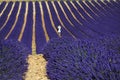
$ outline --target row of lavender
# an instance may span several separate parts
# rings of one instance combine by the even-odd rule
[[[41,2],[42,8],[40,5],[39,2],[35,2],[35,12],[36,14],[35,18],[36,40],[37,53],[40,53],[40,51],[43,45],[47,42],[46,39],[45,33],[43,28],[44,22],[43,24],[42,14],[43,12],[43,16],[45,24],[45,28],[48,34],[48,36],[50,39],[59,37],[55,31],[56,28],[57,30],[57,26],[60,25],[62,26],[62,37],[74,37],[82,39],[85,38],[91,38],[96,37],[100,35],[104,35],[106,33],[119,33],[120,31],[119,25],[120,26],[119,20],[120,12],[119,7],[120,1],[115,1],[117,2],[112,1],[108,2],[108,1],[103,2],[99,0],[97,4],[95,1],[92,1],[92,5],[90,2],[86,1],[85,3],[81,1],[77,2],[77,1],[71,1],[63,2],[65,1],[57,2],[59,1],[50,2],[52,1],[45,2],[47,1],[43,1]],[[14,3],[14,2],[9,2],[8,5],[4,11],[4,9],[7,4],[7,2],[2,2],[0,5],[0,12],[1,14],[3,10],[3,14],[0,15],[0,38],[4,39],[7,36],[16,21],[16,23],[16,24],[10,35],[9,34],[8,39],[13,39],[18,40],[20,36],[23,26],[25,23],[25,19],[26,19],[26,22],[25,29],[22,36],[21,41],[26,44],[30,49],[32,44],[32,40],[33,18],[33,2],[28,2],[28,11],[26,11],[26,2],[16,2],[15,3],[12,13],[11,10]],[[19,15],[18,16],[18,20],[17,20],[18,8],[19,10],[20,3],[22,3],[22,4]],[[55,28],[54,30],[52,22],[53,19],[53,23],[54,21]],[[25,18],[25,13],[28,12],[27,17]],[[50,18],[50,12],[52,17],[52,19],[52,21]],[[41,7],[43,10],[42,12]],[[11,12],[11,15],[9,15],[10,13]],[[1,27],[5,26],[4,27],[4,28]],[[85,5],[87,4],[88,6]],[[48,3],[48,7],[47,5]]]
[[[25,75],[25,73],[27,70],[28,65],[26,60],[28,55],[29,54],[31,53],[29,49],[19,42],[18,41],[9,39],[10,40],[0,40],[0,79],[3,80],[23,80],[23,78]],[[7,23],[0,33],[0,37],[1,39],[7,35],[7,34],[10,30],[12,26],[14,23],[16,14],[17,14],[18,7],[19,3],[17,1],[15,5],[15,6],[11,15],[8,22]],[[13,3],[11,2],[10,2],[4,12],[4,14],[0,15],[0,28],[4,25],[5,21],[6,21],[10,11]],[[16,39],[17,39],[17,38],[19,34],[20,26],[22,26],[24,16],[22,15],[20,17],[20,18],[17,23],[17,24],[15,25],[19,27],[15,27],[15,28],[10,36],[11,38]],[[2,13],[2,11],[5,7],[6,3],[7,4],[6,2],[2,2],[2,4],[0,6],[0,13]],[[22,12],[24,12],[25,7],[24,2],[22,6],[21,12],[20,14],[23,14]]]
[[[0,80],[23,80],[25,75],[25,73],[27,70],[28,65],[27,61],[26,61],[29,54],[30,54],[30,50],[23,44],[15,40],[0,40]]]
[[[99,80],[119,80],[120,76],[120,36],[116,34],[117,35],[113,35],[111,34],[106,36],[97,38],[98,39],[75,40],[71,38],[65,38],[67,37],[62,38],[58,38],[50,40],[43,49],[42,52],[43,53],[45,58],[48,62],[47,66],[47,70],[48,78],[51,80],[82,80],[94,80],[92,79]],[[28,66],[26,59],[30,53],[30,51],[25,45],[14,40],[1,40],[0,43],[0,79],[5,80],[23,80],[24,76]]]
[[[75,41],[69,38],[53,39],[45,46],[43,50],[44,56],[48,62],[47,66],[47,70],[48,78],[51,80],[119,80],[120,78],[120,36],[118,35],[107,35],[107,36],[96,38],[98,39],[84,40],[77,40]]]

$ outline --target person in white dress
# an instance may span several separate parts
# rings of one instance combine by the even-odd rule
[[[61,38],[61,26],[59,24],[58,29],[58,33]]]

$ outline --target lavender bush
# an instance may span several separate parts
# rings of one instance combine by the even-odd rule
[[[27,64],[26,60],[29,53],[30,53],[29,49],[19,42],[18,42],[14,40],[1,40],[0,43],[0,80],[23,80],[24,73],[27,69],[28,64]]]
[[[119,80],[120,76],[120,68],[119,70],[120,64],[120,52],[116,53],[113,52],[113,51],[109,51],[113,48],[107,49],[110,48],[105,45],[108,45],[106,41],[105,43],[105,40],[103,44],[99,44],[101,43],[95,39],[95,40],[90,41],[86,40],[79,40],[75,41],[71,44],[64,44],[60,45],[53,49],[55,50],[49,54],[53,56],[50,56],[49,58],[47,66],[47,73],[49,77],[50,80]],[[117,40],[112,40],[118,38],[119,40],[118,36],[114,37],[113,39],[110,40],[111,37],[107,38],[109,42],[113,41],[111,40],[115,41]],[[104,46],[102,45],[104,44]],[[52,46],[51,47],[52,49]],[[114,50],[114,47],[113,49]]]
[[[66,45],[71,43],[75,40],[74,39],[65,37],[61,38],[56,38],[52,39],[43,47],[42,52],[43,53],[46,60],[47,60],[51,57],[54,55],[51,55],[53,51],[54,52],[58,46],[62,45]]]
[[[110,34],[106,35],[102,36],[104,37],[97,38],[95,44],[97,41],[97,44],[101,44],[101,45],[106,47],[106,48],[109,52],[118,53],[119,52],[120,54],[120,48],[119,50],[120,46],[120,38],[119,34]]]

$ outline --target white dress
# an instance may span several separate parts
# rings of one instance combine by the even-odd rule
[[[61,33],[61,26],[58,26],[58,33]]]

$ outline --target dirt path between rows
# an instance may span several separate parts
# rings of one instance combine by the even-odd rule
[[[25,74],[27,74],[25,76],[25,80],[49,80],[47,78],[46,69],[46,65],[47,63],[45,59],[44,59],[42,54],[38,55],[37,54],[33,55],[29,55],[28,60],[28,65],[29,63],[28,70]]]

